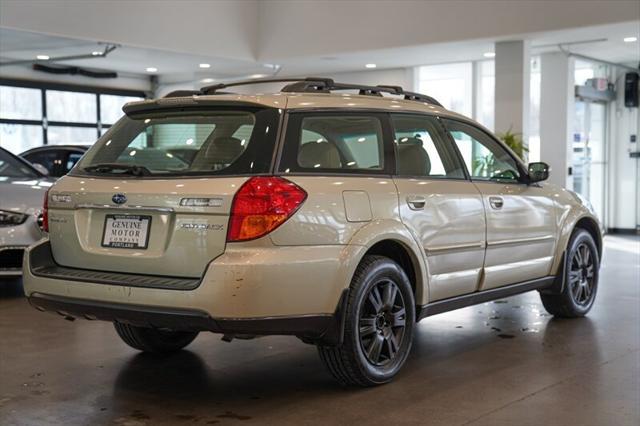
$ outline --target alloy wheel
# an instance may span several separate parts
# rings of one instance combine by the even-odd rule
[[[375,366],[383,366],[393,361],[400,350],[405,335],[406,319],[405,301],[397,284],[388,279],[382,279],[372,286],[365,298],[360,314],[358,324],[360,345],[368,361]]]
[[[595,284],[595,270],[594,257],[591,252],[590,247],[585,243],[581,243],[574,252],[571,262],[569,273],[569,283],[571,294],[575,303],[581,306],[587,306],[591,301]]]

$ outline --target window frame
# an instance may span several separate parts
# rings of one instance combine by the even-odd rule
[[[469,181],[470,177],[466,169],[466,166],[457,152],[457,147],[451,145],[451,141],[449,138],[449,134],[438,115],[416,112],[392,112],[388,114],[389,116],[389,123],[391,127],[394,141],[392,140],[394,150],[393,154],[394,168],[393,178],[402,179],[414,179],[440,181],[446,180],[459,181]],[[427,120],[432,120],[439,132],[433,137],[439,138],[442,145],[448,152],[446,154],[451,158],[447,159],[453,162],[462,170],[463,177],[455,177],[445,176],[441,177],[421,175],[398,175],[397,168],[397,157],[395,147],[395,137],[396,131],[393,116],[417,117]],[[441,156],[440,160],[445,164]],[[434,145],[438,142],[434,141]]]
[[[472,121],[452,117],[442,116],[439,121],[456,152],[460,162],[461,162],[470,181],[475,182],[490,183],[503,185],[508,184],[520,184],[529,185],[529,177],[527,169],[524,164],[505,144],[492,134],[476,123]],[[462,154],[449,129],[446,124],[446,121],[457,122],[469,126],[496,143],[497,146],[501,149],[513,160],[520,175],[518,180],[508,181],[500,181],[488,179],[483,179],[473,178],[472,171],[468,171]]]
[[[5,86],[23,88],[36,89],[40,90],[42,114],[41,120],[25,119],[16,119],[0,118],[0,124],[24,125],[41,126],[43,134],[42,146],[50,145],[54,146],[58,144],[49,144],[48,131],[49,127],[61,127],[92,128],[96,130],[96,141],[101,135],[102,129],[109,129],[114,123],[105,123],[101,122],[101,118],[100,95],[110,95],[134,97],[138,97],[143,100],[148,98],[147,93],[137,90],[107,88],[92,86],[70,84],[50,82],[40,82],[27,80],[0,78],[0,85]],[[96,108],[96,114],[95,121],[89,122],[75,122],[53,121],[48,121],[47,107],[46,103],[48,90],[55,91],[61,91],[81,93],[86,93],[95,95]],[[23,152],[30,150],[37,147],[33,147],[25,150]]]
[[[284,136],[276,163],[275,173],[282,176],[305,175],[340,176],[351,177],[368,177],[393,176],[395,172],[395,150],[393,144],[393,134],[391,126],[389,113],[385,111],[361,109],[328,108],[316,110],[311,109],[299,110],[290,110],[286,112],[283,128]],[[384,163],[382,169],[339,169],[323,168],[311,169],[300,167],[297,161],[300,134],[303,119],[307,117],[332,116],[336,115],[345,116],[367,116],[378,119],[381,125],[382,135],[382,156]]]

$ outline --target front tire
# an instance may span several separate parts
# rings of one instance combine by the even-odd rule
[[[585,229],[576,229],[570,240],[566,254],[567,258],[565,270],[564,285],[561,293],[555,294],[541,293],[541,300],[546,310],[551,314],[558,317],[571,318],[581,317],[587,314],[592,307],[597,293],[600,261],[596,245],[591,235]]]
[[[199,332],[165,330],[152,328],[140,327],[122,323],[114,322],[115,329],[120,338],[128,345],[133,348],[144,352],[159,353],[169,353],[178,351],[190,344],[197,336]]]
[[[318,346],[320,358],[335,378],[343,385],[372,386],[386,383],[392,380],[404,364],[409,354],[412,344],[415,321],[415,303],[410,281],[401,267],[391,259],[381,256],[368,255],[362,260],[355,273],[351,283],[346,311],[344,337],[343,343],[338,346]]]

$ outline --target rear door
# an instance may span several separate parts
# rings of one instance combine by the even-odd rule
[[[442,299],[476,291],[478,287],[485,254],[485,219],[482,198],[478,190],[465,176],[462,165],[436,117],[424,115],[391,114],[395,133],[396,173],[394,180],[398,190],[401,219],[421,244],[426,256],[428,267],[430,300]]]
[[[86,154],[72,171],[52,188],[49,198],[50,239],[54,258],[59,265],[84,269],[180,277],[200,277],[209,262],[224,252],[230,210],[234,194],[249,176],[271,172],[279,114],[277,110],[266,108],[223,108],[186,113],[179,111],[156,111],[125,118],[111,128]],[[173,153],[178,148],[189,153],[190,160],[184,160]]]
[[[487,222],[487,246],[483,281],[481,289],[488,289],[547,276],[550,271],[556,240],[556,231],[554,202],[540,185],[529,185],[522,182],[522,169],[510,153],[488,134],[476,126],[459,121],[442,119],[449,133],[458,148],[474,184],[482,194]]]

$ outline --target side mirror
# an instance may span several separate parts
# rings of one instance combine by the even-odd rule
[[[532,183],[544,181],[549,178],[550,170],[550,166],[543,162],[533,162],[528,165],[529,182]]]
[[[41,173],[45,176],[49,176],[49,171],[46,167],[41,164],[37,163],[32,163],[32,166]]]

